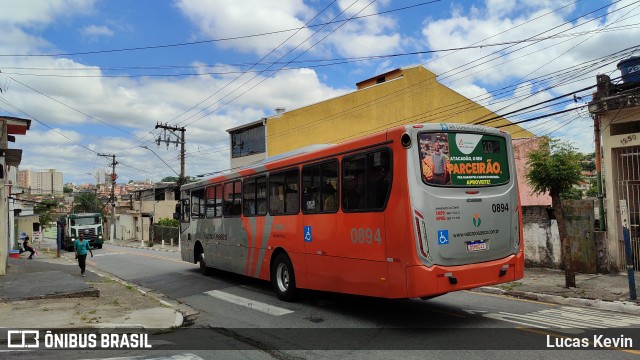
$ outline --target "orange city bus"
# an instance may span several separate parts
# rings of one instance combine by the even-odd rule
[[[259,164],[182,186],[179,217],[181,222],[181,256],[184,261],[198,263],[203,274],[214,268],[270,281],[279,299],[286,301],[296,300],[299,288],[389,298],[427,298],[454,291],[522,279],[524,270],[523,238],[520,207],[511,137],[505,131],[474,125],[441,123],[402,126],[337,145],[315,146],[265,160]]]

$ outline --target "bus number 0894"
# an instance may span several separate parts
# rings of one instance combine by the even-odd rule
[[[357,244],[357,243],[362,244],[371,244],[374,242],[381,244],[381,240],[380,229],[375,229],[375,234],[371,228],[351,228],[351,239],[352,243]]]

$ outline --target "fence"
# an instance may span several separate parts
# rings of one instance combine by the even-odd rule
[[[173,245],[178,245],[178,235],[179,229],[175,227],[169,227],[157,225],[153,225],[153,242],[156,244],[162,244],[163,239],[166,246],[167,245],[172,245],[171,241],[173,241]]]

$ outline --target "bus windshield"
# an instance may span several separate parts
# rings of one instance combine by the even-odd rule
[[[71,224],[72,226],[76,226],[93,225],[100,224],[100,218],[98,217],[88,217],[86,218],[79,218],[73,219],[71,220]]]
[[[473,187],[503,185],[510,181],[506,142],[504,137],[492,135],[472,133],[436,132],[423,132],[418,135],[420,154],[420,160],[422,179],[425,184],[435,186]]]

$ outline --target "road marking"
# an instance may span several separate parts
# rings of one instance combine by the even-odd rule
[[[259,302],[246,298],[234,295],[224,292],[216,290],[212,290],[204,293],[204,294],[245,307],[272,315],[277,316],[293,313],[293,311],[286,309],[270,305],[265,303]]]
[[[607,312],[590,309],[563,306],[558,308],[548,309],[538,311],[524,314],[519,314],[504,312],[482,314],[484,317],[507,322],[515,323],[529,327],[545,329],[553,329],[560,332],[573,334],[585,332],[581,329],[599,329],[625,327],[636,325],[640,325],[640,316]]]
[[[114,252],[112,253],[104,253],[96,254],[92,257],[98,257],[105,256],[114,255],[125,254],[121,252]]]
[[[495,297],[503,299],[507,299],[519,301],[524,302],[528,302],[538,304],[543,304],[549,306],[559,306],[556,304],[550,303],[536,300],[517,298],[506,295],[478,292],[480,291],[463,290],[463,292],[467,292],[476,295]]]

